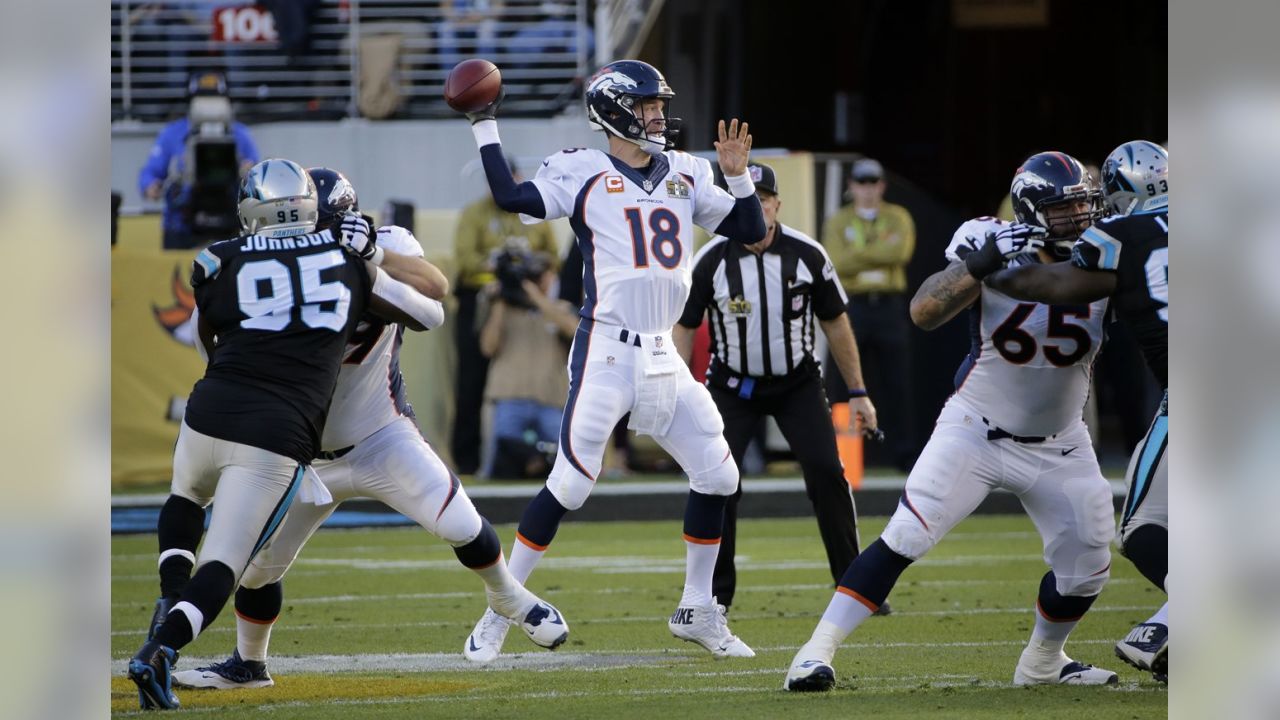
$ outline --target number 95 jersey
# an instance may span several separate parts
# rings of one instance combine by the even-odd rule
[[[1090,389],[1093,361],[1101,345],[1108,300],[1104,299],[1087,305],[1055,306],[1016,300],[982,285],[978,301],[970,308],[971,350],[956,375],[956,395],[995,427],[1021,437],[1050,437],[1080,421]],[[982,238],[987,230],[999,230],[1000,221],[983,218],[962,224],[947,252],[950,259],[967,237]],[[1010,266],[1040,262],[1034,252],[1012,258]]]
[[[369,303],[371,284],[365,264],[342,250],[329,232],[285,237],[248,236],[216,243],[199,253],[193,264],[192,284],[201,319],[211,327],[217,339],[203,378],[196,383],[187,404],[184,422],[193,429],[211,437],[261,448],[308,464],[320,449],[319,443],[348,338]]]
[[[653,156],[649,167],[638,170],[597,149],[569,149],[548,157],[532,181],[542,195],[547,220],[568,216],[584,258],[584,318],[646,334],[670,331],[682,313],[690,290],[694,224],[714,232],[735,205],[734,197],[714,184],[710,161],[674,150]],[[542,221],[523,214],[521,218],[527,225]]]

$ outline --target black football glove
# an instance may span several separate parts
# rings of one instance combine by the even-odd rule
[[[493,102],[478,111],[465,113],[466,116],[473,125],[483,120],[494,120],[499,107],[505,98],[505,85],[500,86],[498,95]]]

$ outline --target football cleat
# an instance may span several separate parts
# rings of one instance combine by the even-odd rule
[[[884,601],[872,614],[874,616],[887,616],[891,615],[893,611],[888,601]]]
[[[1114,685],[1118,683],[1118,677],[1116,673],[1072,660],[1061,654],[1062,664],[1055,669],[1046,671],[1031,668],[1020,662],[1015,671],[1013,682],[1014,686],[1022,686],[1046,684],[1087,685]]]
[[[717,604],[714,597],[707,606],[679,606],[670,618],[668,625],[673,636],[702,646],[717,657],[755,657],[754,651],[728,630],[724,606]]]
[[[1139,670],[1156,672],[1155,659],[1158,653],[1167,646],[1168,630],[1166,625],[1158,623],[1143,623],[1133,628],[1126,638],[1115,645],[1116,656]],[[1167,651],[1164,657],[1167,672]]]
[[[1168,643],[1166,641],[1155,654],[1152,663],[1152,671],[1155,679],[1160,682],[1164,683],[1168,683]]]
[[[798,692],[819,692],[831,690],[835,683],[834,669],[830,663],[815,659],[802,660],[800,655],[793,662],[784,680],[783,689],[787,691]]]
[[[171,671],[178,658],[178,651],[153,641],[145,643],[130,661],[128,667],[128,677],[137,685],[141,709],[176,709],[181,705],[171,688]]]
[[[190,688],[219,689],[258,688],[274,686],[274,682],[267,670],[265,661],[254,661],[242,659],[237,649],[230,658],[222,662],[190,670],[173,673],[173,685]]]
[[[146,640],[150,641],[154,639],[156,633],[166,620],[168,613],[176,603],[176,598],[159,597],[156,602],[154,611],[150,623]]]
[[[561,614],[555,607],[539,599],[525,615],[519,624],[531,641],[544,648],[553,650],[565,642],[569,633],[568,627]]]
[[[478,663],[488,663],[495,659],[500,653],[508,631],[510,627],[510,621],[496,613],[491,609],[487,609],[464,643],[464,656],[467,660]]]

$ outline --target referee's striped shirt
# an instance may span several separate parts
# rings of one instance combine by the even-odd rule
[[[785,376],[807,361],[814,362],[815,317],[823,321],[837,318],[846,311],[847,298],[824,247],[805,234],[779,223],[773,243],[759,255],[723,237],[713,238],[694,258],[691,292],[679,324],[696,329],[708,312],[713,355],[733,372],[746,376]]]

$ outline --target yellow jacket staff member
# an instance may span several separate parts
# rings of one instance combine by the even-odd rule
[[[877,293],[901,293],[906,291],[906,267],[914,251],[916,238],[913,219],[904,207],[882,201],[886,186],[881,165],[877,160],[865,158],[855,163],[848,186],[854,202],[843,207],[825,222],[822,239],[843,286],[848,294]]]

